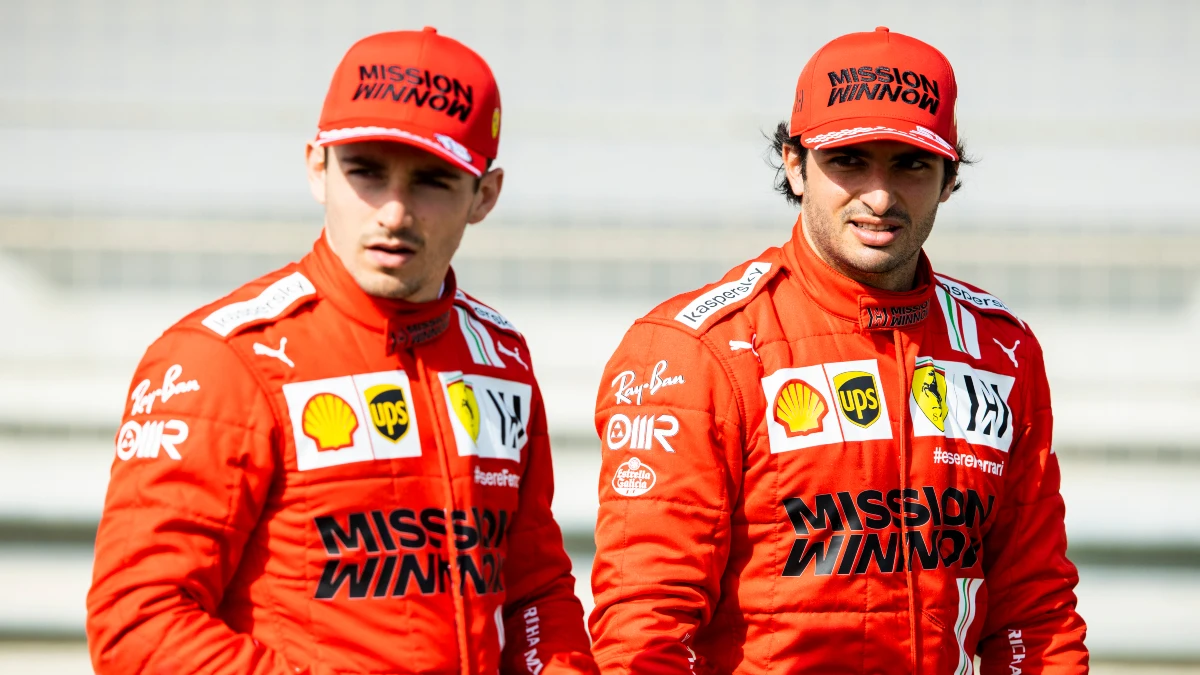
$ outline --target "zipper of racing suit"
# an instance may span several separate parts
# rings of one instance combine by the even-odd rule
[[[900,426],[899,430],[900,452],[900,484],[902,499],[908,487],[909,469],[907,441],[908,411],[908,396],[904,395],[908,388],[909,377],[906,372],[907,361],[902,344],[902,332],[896,328],[893,332],[900,397]],[[916,610],[914,580],[908,537],[908,528],[903,509],[900,515],[901,535],[900,547],[905,569],[909,610],[910,655],[912,666],[912,673],[918,673],[918,655],[916,629]]]
[[[471,675],[470,659],[465,602],[460,586],[461,572],[458,565],[453,520],[453,514],[455,503],[447,445],[454,442],[453,432],[447,436],[442,429],[441,419],[438,413],[438,407],[444,403],[441,379],[428,370],[415,348],[409,348],[417,370],[425,383],[425,387],[433,412],[431,416],[435,434],[439,442],[436,445],[441,467],[443,489],[445,494],[446,536],[446,546],[451,572],[450,591],[455,604],[455,619],[457,639],[460,656],[460,674]]]

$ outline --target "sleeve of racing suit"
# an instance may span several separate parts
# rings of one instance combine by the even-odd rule
[[[739,492],[743,449],[738,401],[726,371],[705,342],[677,328],[642,319],[631,328],[609,362],[600,383],[595,422],[601,441],[602,467],[599,482],[599,510],[596,534],[597,549],[592,578],[596,605],[589,622],[597,662],[603,673],[690,673],[700,669],[690,645],[698,630],[710,621],[719,596],[729,549],[731,507]]]
[[[575,594],[575,580],[571,572],[571,562],[565,551],[561,531],[551,512],[554,484],[550,445],[541,393],[535,385],[526,464],[520,486],[520,500],[510,528],[504,578],[507,586],[507,600],[503,610],[505,641],[501,672],[507,675],[543,675],[596,674],[584,623],[582,604]]]
[[[149,348],[136,372],[120,430],[104,510],[96,537],[93,582],[87,598],[87,635],[93,666],[98,674],[201,672],[205,673],[294,675],[306,671],[289,666],[281,656],[247,635],[237,633],[215,616],[225,589],[239,564],[244,544],[257,522],[272,481],[276,461],[272,445],[274,417],[264,394],[244,364],[225,342],[187,329],[170,331]]]
[[[984,542],[984,551],[996,554],[984,567],[989,608],[980,639],[981,672],[985,675],[1004,673],[1082,674],[1088,672],[1088,653],[1084,643],[1086,626],[1076,610],[1077,569],[1066,557],[1065,510],[1061,495],[1059,463],[1052,449],[1052,415],[1049,390],[1040,345],[1029,333],[1031,357],[1021,363],[1025,382],[1024,396],[1031,413],[1011,449],[1007,479],[1009,498]]]

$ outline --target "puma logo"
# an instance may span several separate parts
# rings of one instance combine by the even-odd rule
[[[253,344],[253,349],[255,354],[267,356],[279,359],[290,367],[294,368],[295,364],[284,352],[287,341],[287,337],[281,337],[280,342],[279,349],[274,349],[257,342]]]
[[[759,356],[753,343],[756,340],[757,334],[752,335],[751,342],[740,341],[736,340],[731,340],[728,342],[730,350],[735,352],[741,350],[748,350],[755,354],[756,357]]]
[[[519,353],[519,347],[515,348],[512,350],[507,349],[502,343],[498,342],[496,344],[498,351],[506,355],[511,357],[515,360],[527,370],[529,370],[529,367],[522,358]]]
[[[1015,351],[1020,344],[1020,340],[1017,340],[1011,348],[1006,347],[995,338],[993,340],[1006,354],[1010,359],[1015,367],[1020,367],[1015,356]]]

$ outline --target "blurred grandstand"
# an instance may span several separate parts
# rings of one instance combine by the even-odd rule
[[[1098,672],[1200,672],[1200,357],[1200,234],[1191,151],[1200,151],[1200,95],[1176,76],[1183,64],[1200,62],[1200,3],[1190,2],[782,2],[294,2],[4,1],[0,3],[0,184],[0,585],[0,672],[88,672],[82,630],[94,535],[129,377],[144,348],[176,318],[259,274],[303,254],[320,230],[320,212],[307,193],[301,159],[333,68],[349,44],[368,33],[430,24],[474,47],[491,62],[503,90],[505,193],[493,218],[470,230],[456,264],[462,286],[502,309],[528,336],[546,396],[556,449],[557,510],[568,535],[586,603],[599,460],[590,414],[602,365],[632,320],[672,294],[701,285],[787,236],[795,215],[772,190],[764,135],[787,111],[796,76],[810,52],[835,35],[883,24],[937,44],[955,65],[960,86],[959,125],[978,164],[964,172],[966,187],[944,207],[928,250],[938,269],[981,285],[1013,306],[1043,341],[1055,402],[1057,451],[1062,459],[1071,553],[1081,569],[1080,606]]]

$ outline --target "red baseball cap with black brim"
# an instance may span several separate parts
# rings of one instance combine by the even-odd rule
[[[499,91],[491,70],[483,58],[460,42],[438,34],[433,27],[418,31],[401,31],[376,34],[360,40],[349,49],[335,72],[321,113],[315,145],[326,146],[373,140],[401,142],[430,152],[478,177],[484,173],[489,159],[495,159],[498,149],[501,113]]]
[[[875,31],[849,34],[829,42],[809,60],[799,78],[790,123],[790,136],[799,136],[803,146],[812,149],[830,148],[878,140],[897,140],[957,161],[956,81],[951,64],[941,52],[920,40],[879,27]]]

